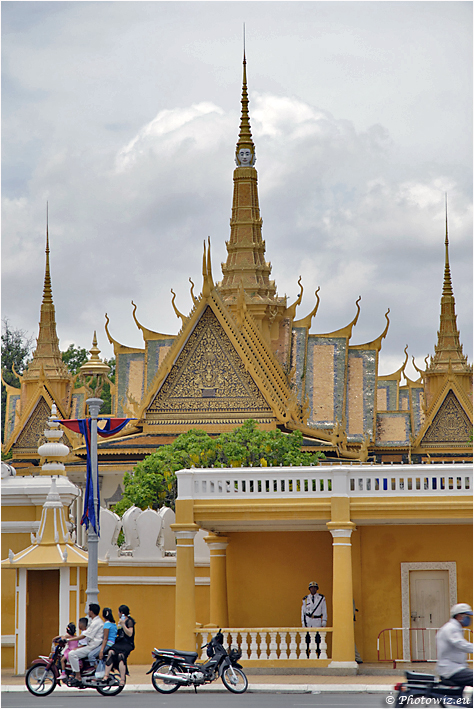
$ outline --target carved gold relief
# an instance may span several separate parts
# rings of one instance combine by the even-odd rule
[[[50,408],[43,397],[38,402],[29,419],[25,425],[14,446],[15,449],[19,448],[24,449],[32,449],[37,450],[40,437],[44,435],[44,429],[47,428],[47,424],[50,414],[51,416]]]
[[[194,329],[171,371],[147,412],[147,417],[162,414],[195,412],[215,414],[230,412],[269,413],[270,409],[265,400],[211,309],[208,306]]]
[[[422,441],[421,445],[440,443],[468,443],[472,432],[472,424],[451,389],[435,416]]]

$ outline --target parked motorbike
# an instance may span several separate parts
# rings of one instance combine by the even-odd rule
[[[229,691],[239,694],[244,693],[248,687],[248,681],[238,661],[242,654],[240,649],[233,647],[227,651],[223,646],[224,638],[220,630],[208,643],[200,649],[207,648],[207,653],[210,658],[206,663],[196,663],[198,652],[184,652],[174,649],[155,649],[151,652],[154,659],[151,669],[146,673],[151,675],[152,684],[157,691],[164,694],[169,694],[178,690],[180,686],[194,686],[196,692],[197,687],[214,681],[220,677],[224,685]]]
[[[397,693],[395,702],[395,706],[402,707],[408,707],[415,704],[419,704],[422,697],[431,699],[431,704],[444,707],[453,706],[473,707],[472,695],[472,687],[467,687],[463,688],[451,684],[447,681],[438,678],[434,675],[409,671],[405,671],[406,681],[397,683],[394,688]]]
[[[66,670],[67,678],[60,680],[61,668],[60,659],[62,650],[67,642],[63,640],[54,640],[52,646],[52,650],[49,656],[39,656],[28,669],[25,676],[25,683],[29,692],[36,696],[46,696],[52,693],[56,686],[61,684],[78,689],[84,689],[89,688],[96,689],[98,693],[104,696],[114,696],[120,693],[124,687],[119,685],[120,677],[118,672],[112,671],[109,676],[110,680],[108,684],[104,684],[102,680],[95,678],[96,667],[88,662],[87,659],[80,660],[81,686],[77,686],[74,681],[75,675],[70,666],[69,662],[66,662]]]

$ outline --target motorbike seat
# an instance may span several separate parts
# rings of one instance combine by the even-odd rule
[[[198,656],[198,652],[188,652],[180,651],[176,649],[159,649],[159,653],[170,653],[178,655],[184,658],[188,664],[193,664]]]
[[[406,676],[407,680],[411,681],[428,682],[436,682],[436,676],[431,674],[415,672],[411,671],[407,671]]]

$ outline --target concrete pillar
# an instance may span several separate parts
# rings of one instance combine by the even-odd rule
[[[194,538],[199,528],[193,523],[177,523],[170,525],[176,536],[176,594],[175,617],[175,648],[184,651],[193,652],[196,648],[196,638],[194,633],[196,626],[195,581],[194,552]]]
[[[353,614],[353,594],[351,544],[351,535],[355,525],[351,522],[331,522],[326,524],[333,537],[333,622],[332,661],[329,667],[356,668]]]
[[[214,535],[210,535],[203,538],[210,548],[210,624],[223,628],[228,627],[227,575],[226,574],[226,549],[228,545],[228,538],[223,536]]]

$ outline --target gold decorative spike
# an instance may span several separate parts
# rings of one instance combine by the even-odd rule
[[[214,285],[212,273],[211,252],[211,247],[210,236],[208,236],[208,242],[207,263],[207,274],[211,291],[213,290],[215,286]]]
[[[209,282],[207,267],[206,248],[206,243],[204,239],[203,264],[202,270],[203,280],[202,294],[205,298],[209,297],[211,290]]]
[[[316,299],[316,304],[313,310],[304,318],[293,322],[293,327],[304,327],[309,330],[311,326],[312,319],[316,314],[319,307],[320,301],[319,294],[320,288],[319,286],[315,292]]]
[[[297,306],[301,304],[303,293],[303,286],[301,282],[302,277],[300,276],[298,280],[298,284],[300,288],[300,292],[295,302],[290,306],[286,310],[283,315],[283,317],[289,317],[293,322],[296,312]]]
[[[179,311],[175,305],[176,294],[175,293],[173,289],[171,289],[171,292],[173,296],[172,299],[172,306],[177,316],[177,317],[181,319],[183,324],[185,323],[186,317]]]
[[[195,306],[196,305],[198,304],[198,300],[194,295],[194,284],[191,278],[189,276],[189,281],[191,285],[191,289],[190,290],[192,300]]]

